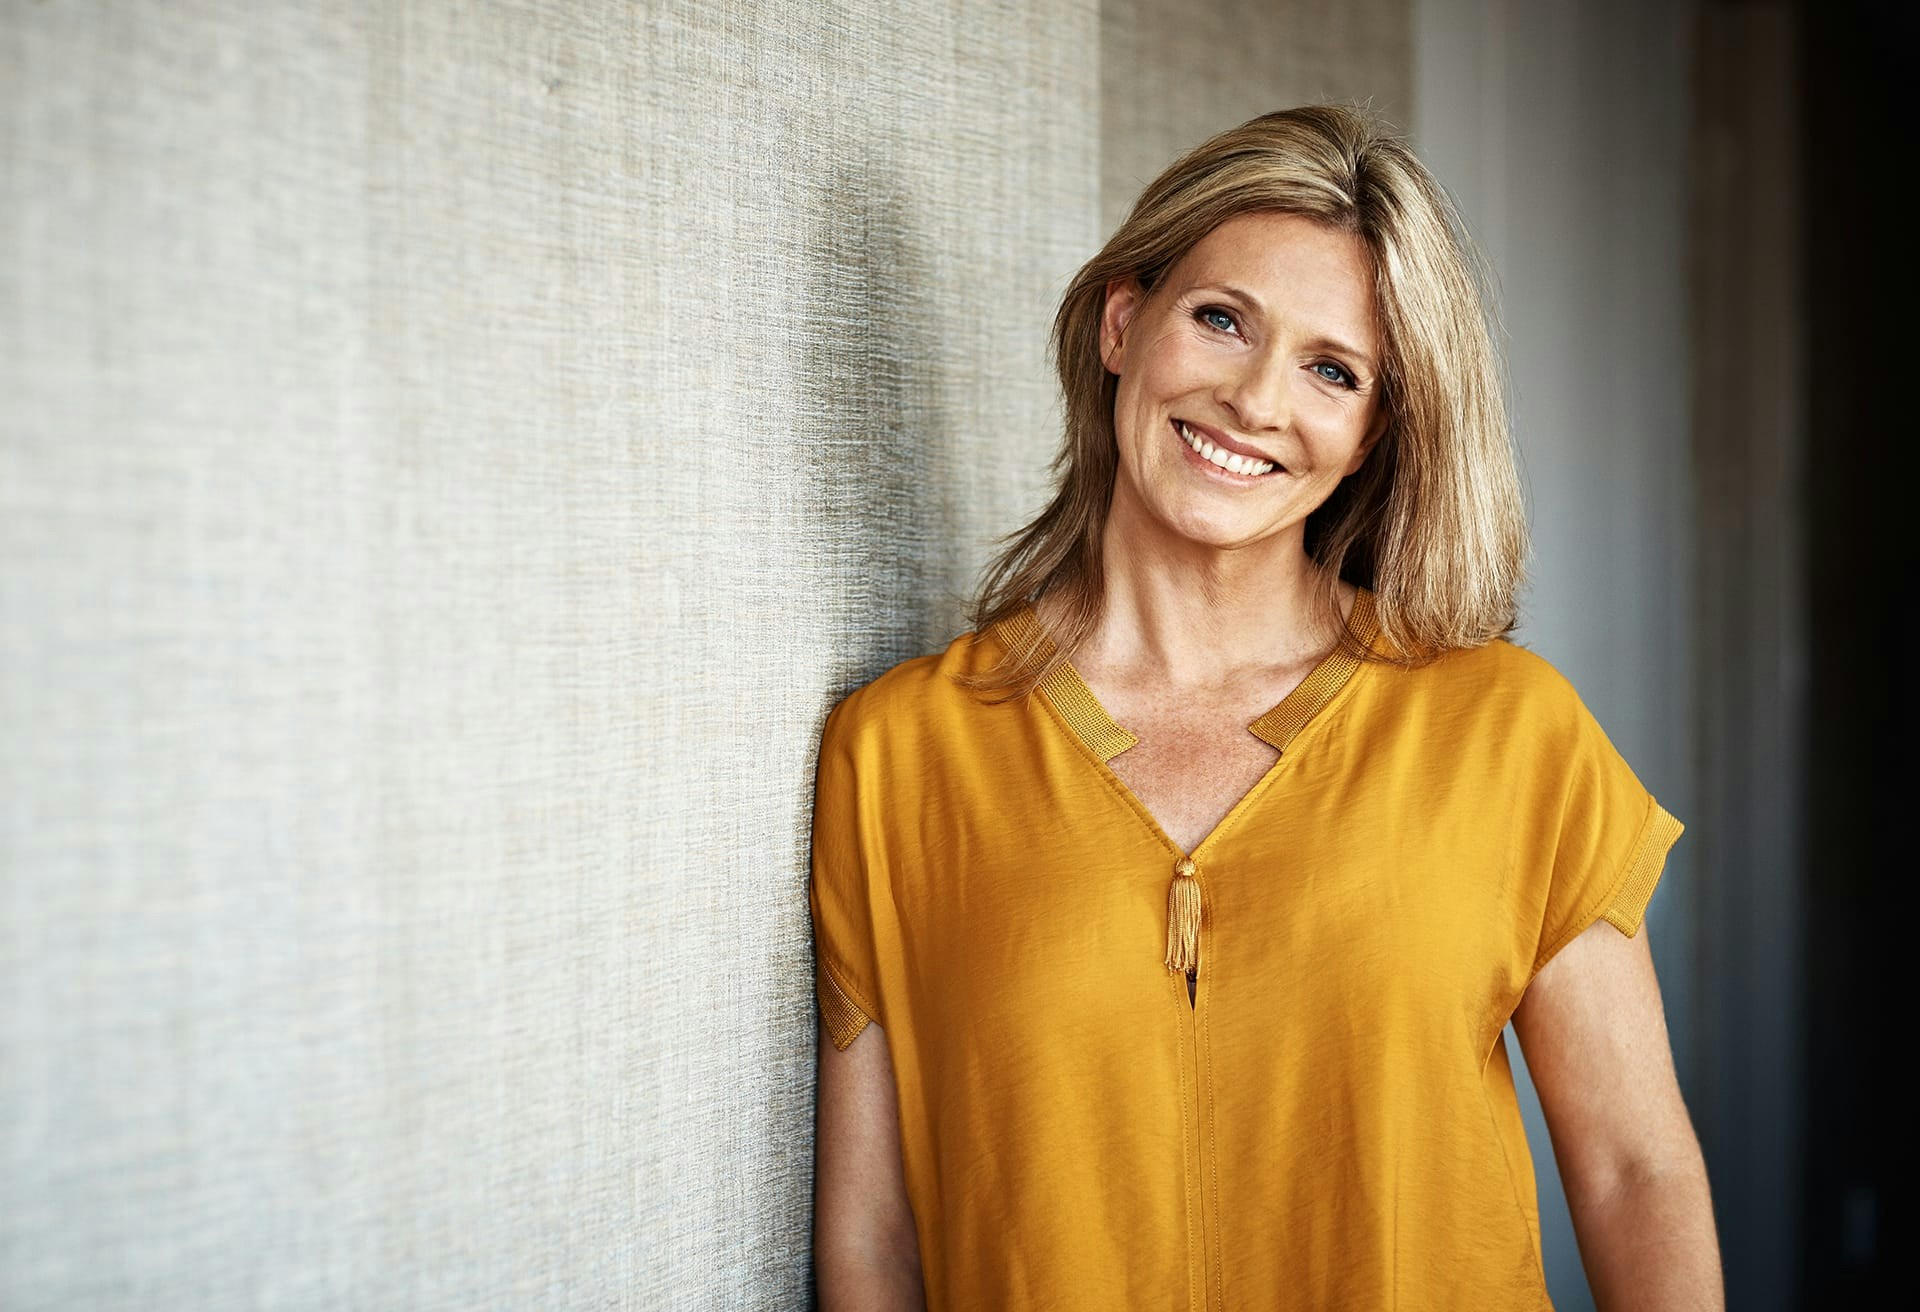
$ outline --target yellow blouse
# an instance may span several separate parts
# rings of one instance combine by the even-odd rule
[[[1502,638],[1410,671],[1334,653],[1251,729],[1281,756],[1190,855],[1182,852],[1106,764],[1135,741],[1066,664],[1032,698],[993,707],[951,682],[953,672],[983,672],[1022,634],[1049,645],[1030,606],[1000,624],[898,665],[842,700],[827,717],[819,757],[809,892],[822,1020],[841,1049],[872,1019],[882,1026],[896,1077],[902,1153],[931,1309],[1546,1309],[1534,1176],[1501,1031],[1531,979],[1562,946],[1600,918],[1634,935],[1681,825],[1644,789],[1565,678],[1544,659]],[[1190,1002],[1184,967],[1169,967],[1183,860],[1198,904],[1197,995]],[[1359,591],[1350,623],[1372,652],[1384,651],[1370,590]]]

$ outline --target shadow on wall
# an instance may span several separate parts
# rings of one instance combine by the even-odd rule
[[[818,526],[815,569],[822,595],[798,600],[845,643],[826,661],[830,704],[907,657],[943,648],[965,600],[942,591],[956,557],[968,550],[968,531],[960,513],[955,450],[963,421],[946,371],[965,344],[943,319],[944,295],[924,241],[911,222],[908,196],[873,171],[843,169],[824,184],[802,244],[808,329],[796,353],[802,411],[796,453],[807,465],[802,484],[807,522]]]

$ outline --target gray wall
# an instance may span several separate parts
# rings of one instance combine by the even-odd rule
[[[1210,135],[1262,113],[1298,104],[1345,99],[1367,102],[1404,127],[1411,107],[1413,52],[1412,4],[1404,0],[1104,0],[1100,5],[1101,212],[1103,236],[1117,227],[1141,189],[1172,161]]]
[[[1558,0],[1420,0],[1414,6],[1414,136],[1428,161],[1459,200],[1498,274],[1519,446],[1535,551],[1518,637],[1565,672],[1646,786],[1690,828],[1671,853],[1645,922],[1665,1001],[1683,1092],[1696,1101],[1694,879],[1707,831],[1691,768],[1695,752],[1693,503],[1686,246],[1689,14],[1649,0],[1605,7]],[[1521,1059],[1514,1064],[1539,1176],[1544,1258],[1556,1307],[1592,1307],[1539,1105]]]
[[[1840,629],[1819,622],[1853,600],[1824,586],[1814,517],[1823,480],[1812,442],[1815,397],[1831,396],[1807,362],[1816,348],[1862,376],[1874,371],[1823,329],[1803,267],[1816,225],[1835,230],[1848,222],[1804,171],[1802,125],[1820,117],[1801,101],[1810,16],[1786,0],[1720,0],[1704,7],[1697,26],[1691,207],[1697,386],[1693,459],[1700,492],[1699,647],[1703,837],[1697,849],[1699,926],[1696,1112],[1715,1188],[1731,1307],[1769,1312],[1832,1296],[1864,1306],[1878,1301],[1859,1283],[1840,1296],[1832,1263],[1842,1262],[1856,1281],[1870,1271],[1880,1223],[1872,1190],[1833,1196],[1836,1178],[1858,1190],[1884,1127],[1870,1120],[1839,1128],[1812,1105],[1825,1087],[1842,1097],[1873,1078],[1868,1065],[1832,1059],[1878,1027],[1870,1009],[1837,1026],[1820,1017],[1852,1002],[1819,972],[1822,930],[1839,904],[1864,922],[1878,910],[1848,879],[1849,869],[1895,873],[1911,862],[1834,850],[1810,785],[1858,798],[1858,809],[1823,818],[1868,840],[1873,828],[1856,818],[1880,808],[1875,759],[1848,737],[1888,725],[1892,664],[1882,684],[1834,677],[1819,646],[1826,641],[1872,649],[1873,617],[1851,615]],[[1822,446],[1852,450],[1874,414],[1818,409]],[[1867,456],[1848,458],[1847,480],[1883,478],[1881,463]],[[1881,295],[1876,285],[1840,277],[1863,304]],[[1848,570],[1866,596],[1881,596],[1871,572]],[[1849,537],[1865,509],[1854,503],[1844,513]],[[1851,254],[1856,268],[1872,263],[1870,241]],[[1859,699],[1814,699],[1839,684]],[[1877,331],[1870,320],[1854,320],[1861,338]],[[1906,425],[1896,425],[1885,440],[1904,440]],[[1876,152],[1856,137],[1853,156]],[[1863,190],[1863,210],[1880,202]],[[1810,1135],[1820,1156],[1804,1156]]]
[[[1037,502],[1058,421],[1041,349],[1055,294],[1097,239],[1097,15],[1085,4],[610,5],[546,1],[504,7],[403,3],[8,5],[0,31],[0,873],[0,1301],[7,1310],[801,1306],[808,1274],[815,1027],[804,869],[813,752],[824,708],[850,685],[950,634],[982,543]]]

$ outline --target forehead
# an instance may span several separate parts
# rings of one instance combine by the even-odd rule
[[[1264,211],[1234,216],[1216,226],[1176,265],[1168,281],[1182,287],[1212,284],[1234,287],[1250,294],[1273,314],[1314,317],[1316,325],[1372,340],[1374,319],[1372,267],[1368,249],[1357,235],[1297,214]]]

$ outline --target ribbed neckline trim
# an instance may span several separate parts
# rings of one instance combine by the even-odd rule
[[[1305,725],[1331,701],[1362,664],[1362,659],[1337,645],[1285,698],[1250,724],[1248,730],[1283,753]],[[1063,719],[1103,763],[1139,742],[1138,737],[1114,721],[1070,661],[1063,661],[1038,686]],[[1043,628],[1030,602],[995,624],[996,637],[1011,651],[1036,643],[1046,659],[1051,657],[1056,647]],[[1363,645],[1371,650],[1379,627],[1373,591],[1361,585],[1357,590],[1348,624]]]

